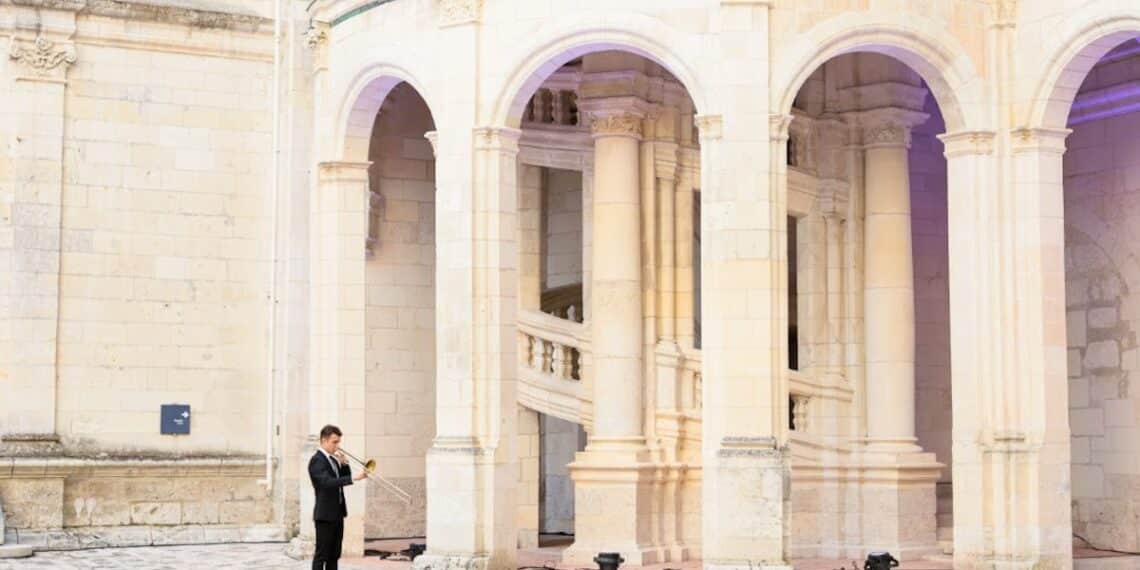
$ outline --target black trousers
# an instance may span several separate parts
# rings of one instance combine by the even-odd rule
[[[333,521],[315,521],[315,549],[312,566],[312,570],[337,570],[341,552],[344,529],[344,519]]]

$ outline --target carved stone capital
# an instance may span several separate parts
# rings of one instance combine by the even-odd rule
[[[944,155],[948,158],[964,155],[988,155],[994,153],[994,141],[996,137],[996,133],[992,131],[959,131],[952,133],[948,133],[936,136],[944,143]]]
[[[440,27],[446,27],[469,23],[474,23],[480,21],[484,0],[440,0],[439,5]]]
[[[318,163],[318,181],[323,182],[358,182],[367,184],[369,179],[369,169],[372,163],[368,161],[360,162],[338,161],[326,161]]]
[[[863,148],[888,147],[900,147],[909,148],[912,128],[924,122],[929,118],[928,114],[905,109],[888,108],[858,113],[858,124],[861,129]]]
[[[9,57],[26,69],[30,71],[33,76],[61,78],[65,75],[68,67],[77,61],[77,56],[74,46],[70,43],[60,44],[41,35],[33,39],[12,37],[9,53]]]
[[[994,0],[995,16],[995,22],[998,27],[1010,27],[1014,26],[1016,22],[1017,0]]]
[[[521,136],[521,130],[507,127],[478,127],[474,129],[474,141],[476,150],[486,150],[503,152],[513,154],[517,154],[519,149],[519,140]]]
[[[643,115],[625,111],[617,112],[591,111],[589,115],[592,135],[596,138],[600,137],[623,136],[641,139],[643,131]]]
[[[715,140],[723,138],[723,119],[721,115],[699,115],[695,117],[694,123],[698,129],[701,140]]]
[[[1073,131],[1070,129],[1024,128],[1012,130],[1011,143],[1013,153],[1030,152],[1041,152],[1062,154],[1066,151],[1065,139]]]
[[[438,131],[429,131],[424,134],[424,138],[428,140],[432,148],[433,152],[433,156],[438,156]]]
[[[794,117],[790,114],[773,114],[769,116],[769,139],[776,142],[786,141],[789,137],[790,127]]]

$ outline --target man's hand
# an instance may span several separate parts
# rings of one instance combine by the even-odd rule
[[[333,456],[342,466],[348,464],[348,460],[342,451],[338,450],[333,453]]]
[[[368,476],[368,473],[362,469],[354,474],[353,475],[353,480],[356,481],[362,480]]]

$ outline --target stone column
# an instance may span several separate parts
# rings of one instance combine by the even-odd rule
[[[0,433],[4,440],[30,446],[39,453],[58,449],[57,420],[57,352],[60,290],[61,246],[66,237],[62,229],[64,110],[67,69],[78,59],[70,37],[74,32],[74,13],[52,13],[42,31],[33,36],[20,33],[11,37],[9,69],[13,76],[9,104],[22,112],[13,115],[12,137],[9,146],[13,195],[11,207],[11,257],[7,271],[10,282],[9,294],[10,358],[0,411],[5,412],[0,424],[6,433]],[[68,242],[73,251],[89,251],[91,240],[76,236]]]
[[[888,550],[901,559],[912,559],[936,552],[936,506],[935,487],[941,468],[932,453],[923,453],[915,435],[915,341],[913,266],[908,159],[910,129],[924,121],[928,115],[909,110],[888,108],[862,113],[859,118],[864,145],[864,293],[863,297],[867,435],[862,464],[867,474],[861,489],[863,543],[868,550]]]
[[[648,523],[653,505],[649,495],[651,471],[647,469],[648,451],[644,437],[642,284],[641,279],[640,143],[644,111],[621,101],[594,105],[586,110],[591,116],[595,147],[592,232],[594,244],[603,245],[593,250],[591,282],[593,306],[590,315],[593,387],[593,427],[586,450],[578,454],[570,468],[575,485],[576,543],[564,553],[564,562],[586,565],[598,551],[619,551],[630,565],[656,563],[658,554],[651,548],[652,530]]]
[[[450,284],[436,289],[437,354],[436,435],[427,457],[427,552],[415,560],[415,568],[514,568],[519,535],[516,496],[519,477],[518,447],[517,354],[518,215],[517,160],[519,130],[501,127],[477,127],[470,131],[455,128],[439,129],[436,155],[437,282]]]
[[[1065,324],[1064,228],[1062,158],[1068,130],[1024,129],[1008,133],[968,131],[942,135],[948,161],[949,262],[954,420],[953,424],[954,538],[955,568],[1071,568],[1071,478]],[[1003,177],[1000,166],[1007,159],[1011,167]]]
[[[369,162],[323,162],[318,164],[317,187],[311,207],[311,228],[312,242],[310,275],[313,315],[310,337],[309,408],[302,469],[306,469],[308,456],[315,452],[320,428],[327,423],[337,425],[344,433],[344,448],[363,448],[365,429],[365,275],[367,228],[370,194],[368,183]],[[349,515],[345,522],[344,552],[346,556],[359,556],[363,554],[366,484],[359,482],[345,489],[345,499]],[[292,550],[297,554],[311,554],[313,493],[306,471],[299,480],[301,535]]]
[[[869,112],[860,117],[865,151],[865,218],[864,241],[866,270],[864,287],[865,345],[867,383],[868,445],[877,450],[908,453],[920,451],[915,434],[915,364],[914,281],[908,160],[911,127],[925,121],[926,115],[910,111],[889,109]]]

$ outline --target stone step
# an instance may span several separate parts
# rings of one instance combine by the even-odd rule
[[[32,556],[33,552],[33,548],[28,545],[0,545],[0,559],[17,558],[24,558]]]

